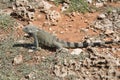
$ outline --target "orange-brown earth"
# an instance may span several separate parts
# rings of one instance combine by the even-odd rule
[[[61,18],[57,25],[56,26],[44,25],[44,23],[46,20],[46,18],[44,14],[42,13],[36,15],[36,20],[32,22],[33,24],[38,26],[38,27],[42,28],[47,31],[51,33],[53,33],[57,34],[57,37],[64,40],[69,41],[77,42],[82,41],[84,41],[84,39],[86,35],[93,36],[97,35],[101,32],[100,31],[96,31],[96,32],[90,29],[89,29],[89,25],[96,20],[97,16],[102,12],[100,11],[96,11],[98,12],[88,13],[83,14],[81,13],[73,13],[73,15],[66,15],[61,13]],[[25,61],[23,62],[30,64],[28,65],[33,65],[40,62],[38,61],[41,61],[41,57],[43,58],[48,55],[50,55],[54,52],[49,51],[47,49],[43,50],[43,53],[42,53],[39,51],[33,52],[33,53],[29,53],[33,58],[31,60]],[[21,40],[19,38],[24,35],[23,31],[22,30],[23,25],[25,25],[28,23],[25,21],[21,21],[17,19],[16,20],[16,21],[21,24],[19,26],[15,27],[16,29],[15,33],[14,33],[16,38],[18,38],[17,40]],[[0,32],[0,42],[3,39],[6,34],[9,34],[9,30],[8,32],[3,32],[1,29]],[[114,52],[114,54],[111,50],[111,54],[112,53],[118,57],[120,57],[120,51],[118,52]],[[115,6],[119,6],[120,8],[120,3],[118,4],[114,3],[116,4],[111,3],[113,4],[110,3],[110,5]],[[102,52],[103,49],[107,49],[105,48],[100,48],[102,47],[98,48],[98,51]],[[117,45],[110,45],[113,47],[119,47],[120,49],[120,46],[119,45],[115,46]],[[86,32],[84,32],[84,28],[86,31],[88,28],[88,31]],[[8,55],[12,53],[9,52],[5,54],[7,54]],[[57,8],[58,11],[60,11],[60,8]],[[21,49],[20,47],[20,50],[24,50],[23,48]],[[23,54],[21,51],[20,54]],[[18,66],[14,66],[15,68]],[[34,52],[36,54],[33,54]],[[25,57],[24,55],[23,57]],[[18,72],[19,74],[19,71]]]

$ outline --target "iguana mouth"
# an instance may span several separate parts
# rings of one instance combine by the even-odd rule
[[[27,33],[29,34],[24,36],[27,38],[28,38],[32,37],[32,33]]]

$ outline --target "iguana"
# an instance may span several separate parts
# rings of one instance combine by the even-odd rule
[[[37,50],[40,45],[38,44],[44,45],[49,47],[53,47],[58,49],[67,48],[82,48],[90,46],[98,46],[106,44],[115,43],[119,43],[120,41],[111,41],[103,42],[105,41],[101,42],[97,42],[89,43],[85,41],[83,42],[69,42],[58,39],[58,38],[50,33],[47,32],[41,29],[40,29],[33,25],[28,25],[24,27],[23,30],[24,32],[30,35],[34,38],[34,45]]]

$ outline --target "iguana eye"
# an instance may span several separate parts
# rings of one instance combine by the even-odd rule
[[[23,30],[26,30],[28,28],[24,27]]]
[[[25,29],[28,30],[27,26]]]

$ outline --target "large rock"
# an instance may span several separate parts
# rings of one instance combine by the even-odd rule
[[[83,50],[81,49],[75,49],[70,53],[73,55],[80,55]]]
[[[46,15],[47,16],[47,20],[50,21],[51,25],[57,25],[57,24],[59,21],[61,17],[60,13],[58,11],[52,10],[54,11],[50,10],[49,9],[49,13],[48,11]]]

